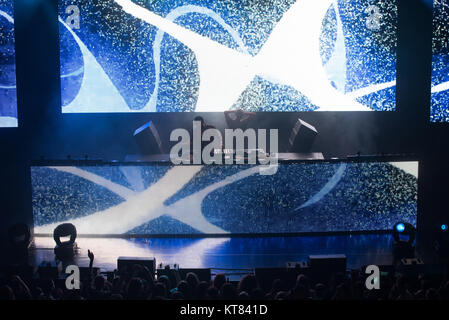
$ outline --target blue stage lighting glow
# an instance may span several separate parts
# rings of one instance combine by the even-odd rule
[[[441,227],[442,232],[443,231],[447,231],[448,229],[448,225],[446,224],[442,224]]]
[[[396,225],[396,230],[399,232],[403,232],[405,229],[405,225],[402,223],[400,223]]]

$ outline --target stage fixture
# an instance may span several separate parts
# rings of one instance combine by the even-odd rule
[[[290,133],[288,149],[289,152],[309,152],[313,144],[318,133],[315,127],[304,121],[298,118]]]
[[[409,223],[403,222],[399,222],[394,225],[393,230],[393,236],[394,240],[393,247],[393,257],[395,263],[405,258],[414,258],[415,252],[414,242],[416,235],[416,230],[414,226]]]
[[[287,268],[301,268],[303,269],[308,268],[308,263],[305,261],[299,261],[297,262],[287,262],[286,265]]]
[[[424,263],[422,259],[418,258],[403,258],[405,259],[401,259],[401,264],[404,266],[411,266],[420,265],[424,265]]]
[[[136,129],[133,135],[136,142],[138,146],[140,154],[144,155],[159,154],[163,154],[164,152],[161,140],[157,129],[153,122],[149,121],[140,127]]]
[[[63,261],[73,258],[75,252],[74,252],[76,245],[75,241],[77,236],[77,232],[76,228],[73,224],[69,223],[64,223],[59,225],[54,229],[53,236],[56,245],[54,249],[54,252],[57,258]],[[66,237],[70,235],[70,240],[62,242],[60,237]]]
[[[435,248],[440,258],[445,259],[449,259],[449,237],[448,224],[443,223],[438,229],[437,232],[437,238],[435,244]]]

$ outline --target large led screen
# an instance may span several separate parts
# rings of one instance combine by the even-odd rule
[[[397,0],[225,0],[215,1],[193,0],[60,0],[59,7],[60,53],[62,101],[62,113],[115,112],[177,112],[196,111],[219,112],[238,109],[250,111],[395,111],[397,28]]]
[[[154,234],[231,234],[290,233],[389,230],[399,221],[408,222],[416,226],[418,162],[376,162],[368,163],[346,162],[331,162],[301,163],[279,163],[277,172],[272,175],[260,175],[259,166],[251,165],[234,165],[178,166],[157,164],[86,166],[31,166],[33,214],[36,234],[51,234],[59,223],[73,223],[80,234]]]
[[[449,0],[434,0],[433,23],[432,54],[431,106],[430,117],[432,122],[449,122]]]
[[[17,127],[18,123],[17,118],[17,106],[16,83],[15,53],[14,36],[14,29],[13,0],[0,0],[0,127]]]

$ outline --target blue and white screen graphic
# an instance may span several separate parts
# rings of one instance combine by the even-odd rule
[[[397,28],[397,0],[147,0],[60,0],[59,5],[60,53],[62,100],[62,113],[115,112],[182,112],[195,111],[219,112],[238,109],[253,111],[395,111]]]
[[[434,0],[433,23],[432,56],[431,104],[430,117],[431,122],[449,122],[449,0]]]
[[[14,33],[14,19],[13,10],[14,0],[0,0],[0,127],[18,127],[17,112],[16,77],[15,56]]]
[[[417,209],[418,162],[324,163],[280,163],[275,175],[261,175],[259,166],[240,165],[179,166],[150,164],[141,165],[85,166],[35,166],[31,167],[33,212],[36,234],[51,234],[59,223],[69,222],[75,225],[79,234],[136,234],[195,234],[290,233],[380,230],[390,230],[398,220],[416,225]]]

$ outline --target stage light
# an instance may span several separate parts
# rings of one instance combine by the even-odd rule
[[[396,230],[401,233],[405,230],[405,225],[402,223],[398,223],[395,227]]]
[[[403,222],[399,222],[394,225],[393,230],[393,236],[396,242],[397,241],[404,241],[410,243],[408,244],[413,244],[414,241],[416,236],[416,230],[414,226],[409,223]],[[404,238],[408,237],[408,239],[406,240],[401,239],[401,235]]]
[[[440,258],[446,260],[444,261],[449,262],[449,238],[448,225],[444,223],[440,225],[440,226],[437,230],[437,232],[435,244],[435,249]]]
[[[75,252],[74,251],[76,244],[75,242],[77,235],[76,227],[70,223],[66,223],[58,225],[54,230],[53,237],[56,244],[54,249],[54,253],[58,259],[64,261],[73,258]],[[70,235],[70,240],[63,242],[61,241],[61,237],[66,237]]]
[[[415,251],[414,242],[416,235],[416,230],[414,226],[408,223],[404,222],[399,222],[394,225],[393,230],[393,236],[394,240],[393,245],[393,258],[395,263],[405,258],[414,258]]]

